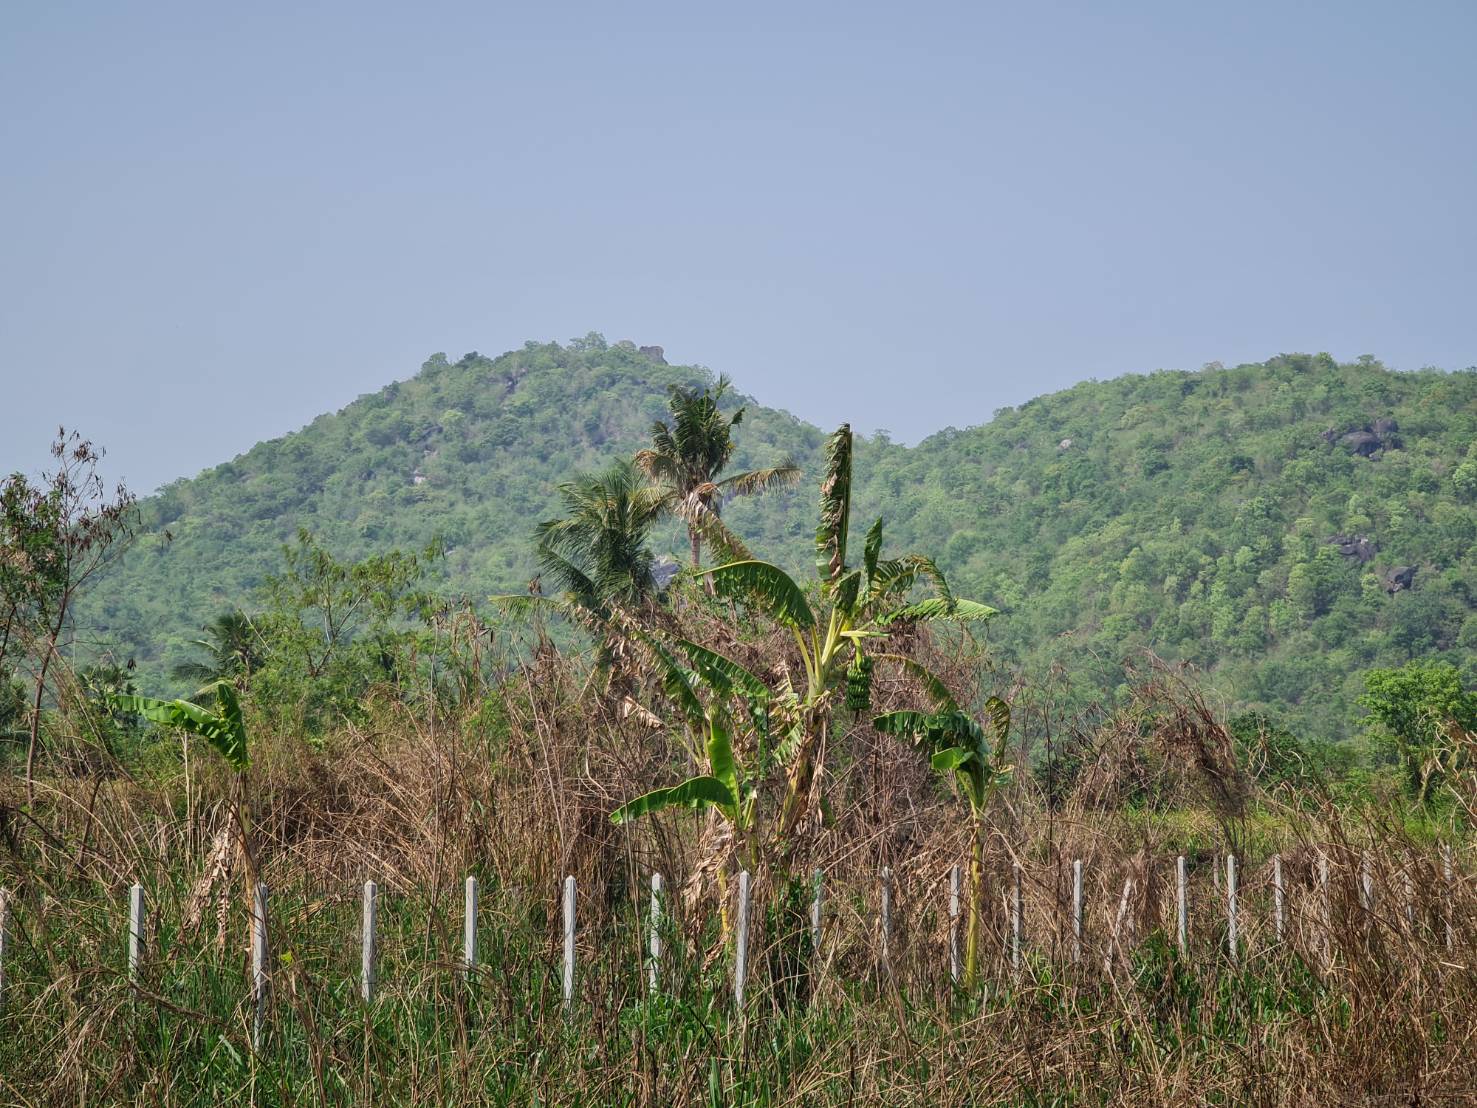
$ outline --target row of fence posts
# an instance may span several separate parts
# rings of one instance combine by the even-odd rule
[[[268,887],[256,885],[251,914],[251,983],[254,1045],[259,1047],[265,1022],[270,976],[268,945]],[[373,1002],[376,986],[378,886],[372,879],[363,884],[362,901],[360,994],[365,1003]],[[751,909],[751,874],[746,870],[739,874],[735,923],[733,995],[737,1009],[743,1009],[748,963]],[[577,879],[569,874],[563,884],[563,942],[562,1003],[569,1008],[575,993]],[[653,993],[660,988],[665,901],[663,875],[651,874],[648,921],[648,987]],[[144,953],[146,912],[143,886],[134,883],[128,893],[127,967],[130,981],[137,982]],[[949,871],[948,912],[948,961],[950,981],[958,985],[962,975],[960,944],[963,871],[957,863]],[[1240,957],[1239,872],[1237,856],[1228,853],[1223,861],[1227,956],[1234,964]],[[462,975],[470,979],[478,966],[479,883],[470,875],[465,882]],[[1009,960],[1013,971],[1021,968],[1025,941],[1022,867],[1013,861],[1009,904]],[[1181,955],[1188,955],[1190,943],[1188,859],[1180,854],[1175,867],[1175,939]],[[1084,951],[1084,865],[1079,858],[1072,863],[1071,960],[1080,965]],[[882,969],[890,975],[893,885],[891,868],[881,870],[879,925]],[[1111,969],[1113,956],[1124,949],[1123,934],[1136,882],[1126,879],[1105,948],[1104,969]],[[1281,855],[1271,858],[1274,938],[1279,945],[1286,938],[1286,896]],[[1332,906],[1327,856],[1319,855],[1318,882],[1322,897],[1324,960],[1331,961]],[[11,911],[9,892],[0,887],[0,1011],[4,1008]],[[812,950],[822,950],[823,870],[814,870],[810,920]],[[1442,851],[1447,908],[1444,914],[1444,938],[1447,951],[1454,949],[1455,929],[1450,901],[1454,870],[1449,850]],[[1360,906],[1367,918],[1374,908],[1374,877],[1367,853],[1361,863],[1357,887]],[[1409,927],[1415,923],[1414,883],[1408,872],[1404,876],[1404,914]],[[1219,893],[1222,884],[1220,867],[1212,862],[1213,880]]]

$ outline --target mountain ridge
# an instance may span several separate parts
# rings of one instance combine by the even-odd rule
[[[1166,371],[1087,382],[996,411],[986,423],[942,430],[909,447],[875,436],[857,441],[856,522],[886,516],[890,547],[934,553],[961,591],[1005,610],[989,633],[1004,658],[1039,676],[1058,663],[1074,678],[1077,702],[1118,695],[1124,657],[1144,648],[1203,667],[1235,707],[1262,710],[1329,738],[1352,733],[1359,672],[1420,654],[1443,654],[1473,675],[1470,646],[1477,645],[1477,529],[1472,504],[1477,494],[1477,372],[1392,372],[1369,358],[1341,365],[1322,355],[1286,355],[1245,366]],[[118,647],[152,665],[177,661],[195,627],[222,608],[243,604],[299,525],[345,555],[445,541],[441,584],[472,597],[521,588],[532,572],[531,527],[557,511],[557,483],[641,446],[672,385],[710,382],[711,374],[593,334],[565,345],[532,343],[495,357],[429,358],[420,371],[142,501],[141,538],[88,602],[87,615]],[[809,475],[798,489],[732,503],[724,515],[761,555],[798,568],[806,563],[822,429],[746,398],[735,465],[749,468],[793,455]],[[1412,571],[1410,586],[1386,591],[1393,570]],[[682,556],[675,527],[658,545]]]

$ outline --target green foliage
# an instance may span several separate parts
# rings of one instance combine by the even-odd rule
[[[815,537],[817,573],[823,581],[834,585],[845,571],[846,549],[849,533],[851,494],[853,440],[850,425],[844,424],[827,441],[821,490],[820,517]]]
[[[261,635],[251,618],[238,609],[219,614],[202,628],[206,638],[196,640],[191,644],[199,649],[199,657],[182,662],[173,667],[171,674],[177,679],[203,685],[222,680],[248,681],[251,674],[261,668],[264,658],[264,646]]]
[[[97,738],[110,750],[116,753],[121,744],[134,742],[138,737],[141,729],[137,715],[117,708],[115,697],[137,694],[133,666],[108,662],[100,662],[82,668],[76,675],[78,687],[86,704],[87,714]],[[4,725],[0,724],[0,735]]]
[[[1008,614],[990,633],[998,656],[1040,678],[1058,664],[1074,676],[1071,709],[1108,696],[1123,679],[1120,661],[1143,649],[1208,670],[1235,711],[1261,711],[1301,736],[1338,740],[1359,730],[1360,672],[1430,655],[1459,667],[1468,686],[1477,680],[1477,522],[1471,511],[1477,418],[1477,373],[1390,372],[1373,360],[1340,365],[1325,355],[1284,355],[1261,364],[1090,381],[997,413],[980,427],[944,430],[912,448],[857,436],[849,511],[868,519],[885,510],[892,541],[929,552],[965,595],[985,597]],[[302,523],[344,559],[445,539],[447,556],[429,568],[428,585],[457,594],[521,593],[537,568],[526,539],[532,525],[561,511],[559,484],[643,447],[655,419],[671,425],[670,388],[711,389],[714,381],[698,368],[664,366],[622,346],[584,339],[568,345],[534,344],[496,358],[430,359],[420,373],[141,503],[148,533],[108,575],[79,617],[114,639],[114,651],[159,674],[192,652],[201,615],[244,600]],[[817,525],[812,499],[784,490],[724,504],[723,523],[797,580]],[[785,414],[747,401],[730,467],[753,470],[789,455],[813,482],[825,472],[825,435]],[[1324,437],[1389,418],[1400,430],[1375,458]],[[687,554],[686,526],[678,522],[652,530],[652,552]],[[1328,537],[1364,534],[1377,549],[1368,564],[1338,553]],[[1380,576],[1395,565],[1418,566],[1413,590],[1385,593]],[[829,568],[834,549],[814,553]]]
[[[731,416],[722,411],[722,402],[732,383],[721,374],[713,389],[671,386],[668,401],[671,423],[657,419],[651,428],[652,445],[635,453],[635,463],[659,486],[668,509],[682,517],[687,524],[692,565],[700,564],[702,536],[715,530],[714,541],[732,551],[732,538],[717,520],[724,497],[748,495],[797,482],[802,472],[788,457],[771,467],[723,476],[737,448],[731,430],[741,423],[746,409],[740,406]]]
[[[1459,766],[1470,743],[1468,733],[1477,730],[1477,693],[1466,690],[1456,666],[1440,661],[1422,660],[1394,669],[1375,669],[1364,674],[1365,692],[1357,701],[1366,709],[1373,724],[1373,736],[1399,759],[1412,792],[1423,802],[1433,787]]]
[[[643,634],[638,639],[648,648],[662,678],[663,687],[682,712],[690,740],[697,731],[697,746],[708,770],[675,786],[655,789],[615,809],[610,818],[617,825],[673,807],[716,808],[737,833],[746,832],[754,826],[758,800],[757,785],[768,771],[772,753],[768,744],[770,692],[760,679],[737,663],[695,643],[677,639],[674,645],[689,657],[693,669],[684,668],[662,644]],[[739,764],[734,751],[734,719],[729,706],[735,699],[744,706],[746,718],[752,726],[756,765],[747,774]]]
[[[189,700],[166,701],[132,694],[111,693],[109,699],[119,712],[136,714],[151,722],[175,728],[203,738],[238,772],[245,770],[249,763],[248,745],[239,699],[233,686],[228,681],[220,681],[200,692],[213,694],[216,704],[213,712]]]
[[[1342,776],[1351,766],[1351,751],[1326,742],[1303,740],[1262,713],[1240,713],[1227,722],[1239,766],[1264,786],[1287,785],[1302,787],[1319,785]]]
[[[18,743],[23,740],[27,732],[28,706],[25,687],[20,681],[0,675],[0,743]]]
[[[815,617],[801,587],[781,569],[769,563],[756,560],[728,563],[714,570],[712,577],[719,595],[751,603],[760,608],[778,623],[797,631],[811,631],[815,625]]]
[[[655,592],[652,576],[653,556],[647,544],[650,531],[668,507],[662,492],[647,485],[633,462],[621,460],[599,473],[583,474],[559,487],[565,514],[539,524],[535,531],[539,568],[579,606],[592,613],[604,616],[612,603],[628,607],[640,605]]]
[[[330,720],[361,717],[366,692],[378,683],[392,687],[408,698],[423,679],[422,667],[433,651],[424,627],[441,603],[422,587],[429,566],[442,552],[434,543],[419,555],[393,551],[354,561],[340,557],[307,530],[299,530],[296,542],[280,548],[285,568],[268,576],[258,594],[262,613],[251,623],[255,635],[246,639],[245,648],[260,652],[257,669],[251,674],[251,689],[258,704],[275,719],[316,733]]]
[[[873,724],[880,732],[913,740],[929,755],[932,768],[939,774],[956,779],[976,819],[984,815],[994,791],[1009,780],[1013,770],[1004,760],[1011,719],[1010,709],[999,697],[991,696],[986,702],[983,712],[988,725],[983,727],[955,705],[948,704],[931,713],[904,710],[887,713],[874,718]]]
[[[689,779],[678,786],[653,790],[618,808],[611,813],[612,822],[618,824],[631,821],[673,806],[695,807],[712,806],[721,810],[733,822],[737,817],[737,796],[727,783],[711,775],[701,775]]]

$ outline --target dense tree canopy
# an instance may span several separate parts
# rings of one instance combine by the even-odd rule
[[[1120,695],[1123,659],[1144,648],[1209,669],[1227,702],[1311,738],[1344,738],[1360,728],[1364,671],[1428,657],[1454,665],[1466,687],[1477,685],[1477,514],[1477,372],[1392,373],[1370,358],[1342,365],[1325,355],[1285,355],[1262,364],[1091,381],[998,413],[981,426],[943,431],[912,448],[858,436],[854,520],[886,514],[891,542],[932,551],[959,589],[1007,613],[989,632],[1003,658],[1040,675],[1062,662],[1076,703]],[[670,389],[713,386],[703,369],[667,366],[628,345],[590,336],[569,345],[533,344],[499,357],[431,358],[420,373],[143,502],[147,534],[98,588],[88,615],[126,652],[159,671],[191,656],[203,620],[248,600],[302,524],[346,557],[424,547],[439,535],[446,555],[431,568],[436,588],[474,598],[523,590],[537,568],[527,538],[534,523],[561,514],[560,485],[647,445],[651,424],[666,416]],[[779,552],[799,572],[814,528],[812,497],[791,489],[729,503],[723,520],[753,547]],[[737,395],[724,403],[747,408],[730,467],[749,470],[792,456],[810,488],[820,471],[821,431]],[[652,550],[687,560],[687,531],[674,519],[653,532]]]

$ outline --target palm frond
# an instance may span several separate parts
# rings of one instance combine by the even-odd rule
[[[725,493],[735,496],[755,495],[774,488],[795,486],[802,476],[802,470],[789,459],[785,459],[777,466],[748,471],[726,477],[717,482],[717,487]]]
[[[753,560],[753,556],[741,539],[723,522],[719,514],[714,510],[699,496],[691,496],[679,503],[678,516],[690,527],[696,530],[706,544],[715,550],[725,559],[731,561]]]

